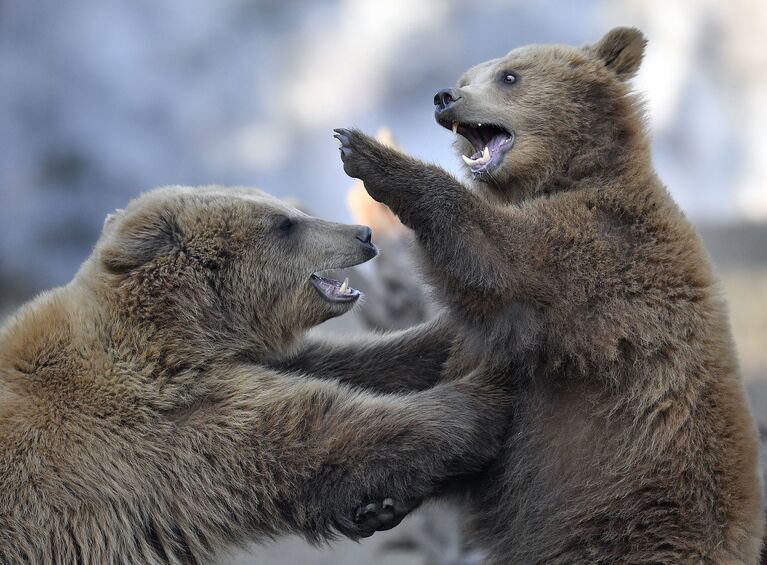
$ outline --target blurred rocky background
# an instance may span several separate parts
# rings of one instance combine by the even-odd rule
[[[451,134],[433,123],[431,100],[435,90],[452,84],[465,68],[529,42],[591,43],[613,25],[638,25],[650,39],[646,60],[634,84],[645,94],[657,170],[692,221],[698,225],[722,278],[754,412],[767,437],[767,51],[767,3],[762,0],[607,0],[545,1],[391,0],[384,2],[353,0],[185,0],[133,0],[127,3],[110,0],[0,0],[0,318],[42,289],[68,281],[97,238],[105,215],[142,191],[161,184],[247,184],[296,200],[307,210],[330,219],[349,222],[353,215],[378,227],[374,236],[384,251],[374,264],[364,266],[351,283],[366,290],[369,298],[356,313],[319,329],[331,333],[405,327],[429,315],[432,307],[407,258],[407,234],[349,189],[331,134],[332,127],[354,125],[372,132],[387,124],[404,150],[461,174],[451,147]],[[396,529],[359,544],[344,541],[319,550],[292,538],[221,557],[224,564],[336,565],[371,562],[422,565],[475,564],[479,557],[461,550],[453,511],[435,505],[418,512]]]

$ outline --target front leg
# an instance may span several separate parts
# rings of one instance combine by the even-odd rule
[[[335,137],[339,140],[341,156],[345,171],[348,175],[362,180],[368,193],[376,200],[385,204],[409,227],[416,231],[431,228],[433,214],[459,215],[464,207],[472,205],[474,198],[460,182],[441,168],[410,157],[395,149],[388,147],[358,130],[337,129]]]
[[[194,493],[179,500],[171,499],[185,527],[181,533],[192,540],[198,527],[205,533],[234,537],[228,541],[241,542],[256,536],[298,533],[314,541],[332,538],[337,531],[356,540],[393,527],[424,499],[436,493],[448,478],[478,470],[495,456],[503,431],[509,397],[493,373],[480,373],[416,393],[379,395],[353,390],[336,382],[290,378],[253,366],[238,366],[208,376],[213,385],[204,401],[186,410],[159,440],[164,450],[180,449],[185,457],[168,457],[168,466],[155,479],[172,481],[175,487],[153,488],[152,493]]]
[[[392,528],[424,500],[440,492],[451,478],[477,472],[489,462],[496,452],[505,425],[509,394],[494,384],[498,378],[492,374],[477,371],[467,377],[420,392],[406,395],[367,396],[342,400],[339,406],[323,415],[327,422],[317,427],[315,456],[320,467],[306,484],[305,498],[296,502],[306,508],[316,507],[332,521],[333,527],[352,538],[370,536],[373,532]]]
[[[403,331],[333,342],[315,338],[306,338],[288,357],[270,361],[270,367],[281,370],[301,373],[314,378],[337,380],[353,386],[384,393],[422,390],[432,386],[441,379],[443,365],[449,356],[454,337],[454,324],[444,315],[431,321]]]
[[[448,291],[460,289],[461,301],[469,300],[493,305],[493,299],[506,295],[509,289],[519,278],[514,270],[512,261],[523,263],[528,259],[521,253],[523,249],[502,245],[508,238],[508,219],[475,195],[450,174],[439,167],[414,159],[386,146],[357,130],[338,129],[336,135],[341,144],[340,149],[345,171],[351,176],[361,179],[370,195],[375,199],[389,206],[407,226],[414,230],[428,266],[433,267],[432,282],[438,287],[448,287]],[[529,236],[520,232],[520,238]]]

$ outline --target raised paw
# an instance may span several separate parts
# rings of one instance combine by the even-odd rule
[[[334,130],[334,136],[340,143],[340,152],[346,174],[352,177],[367,181],[378,171],[376,163],[380,161],[380,156],[386,149],[381,143],[359,131],[340,128]]]

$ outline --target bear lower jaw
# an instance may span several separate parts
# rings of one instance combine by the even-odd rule
[[[512,131],[507,138],[502,135],[492,138],[482,150],[476,152],[470,157],[462,155],[463,160],[475,176],[479,176],[485,173],[489,173],[498,168],[502,162],[506,154],[513,146],[515,140],[515,136]]]
[[[452,122],[452,130],[466,139],[472,146],[475,151],[471,156],[462,155],[462,159],[474,175],[480,175],[484,173],[489,173],[500,165],[505,155],[513,146],[515,139],[515,132],[494,124]]]
[[[324,277],[315,273],[310,276],[310,281],[319,294],[325,301],[336,304],[353,302],[359,299],[362,293],[360,291],[349,286],[348,281],[348,276],[342,283],[334,279]]]

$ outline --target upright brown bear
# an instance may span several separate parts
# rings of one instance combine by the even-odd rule
[[[451,476],[476,470],[496,453],[508,396],[478,375],[416,393],[379,395],[352,389],[347,384],[266,368],[271,357],[284,355],[306,328],[348,311],[361,295],[346,284],[319,276],[315,271],[360,264],[376,255],[368,227],[335,224],[310,217],[256,190],[172,187],[147,193],[108,221],[95,250],[71,283],[42,295],[25,306],[0,329],[0,561],[3,565],[110,564],[204,564],[229,545],[295,532],[315,541],[341,533],[355,538],[394,526],[410,508]],[[422,338],[433,348],[441,344],[439,334],[420,330],[414,339],[406,332],[380,342],[400,354],[379,361],[377,369],[398,375],[439,373],[439,361],[423,354]],[[340,374],[349,383],[365,383],[369,377],[364,359],[349,355]]]
[[[513,385],[513,406],[508,413],[508,433],[499,459],[468,488],[472,538],[489,551],[491,564],[554,563],[757,563],[762,534],[762,499],[757,463],[757,440],[739,375],[724,305],[702,243],[654,173],[640,102],[627,84],[640,65],[646,39],[635,29],[617,28],[591,47],[529,46],[469,69],[454,88],[440,91],[435,98],[437,122],[460,135],[458,145],[473,181],[467,187],[439,168],[405,156],[354,130],[337,130],[346,173],[363,180],[370,195],[390,206],[416,234],[428,276],[450,313],[456,336],[446,368],[447,378],[459,378],[476,366],[504,375]]]

